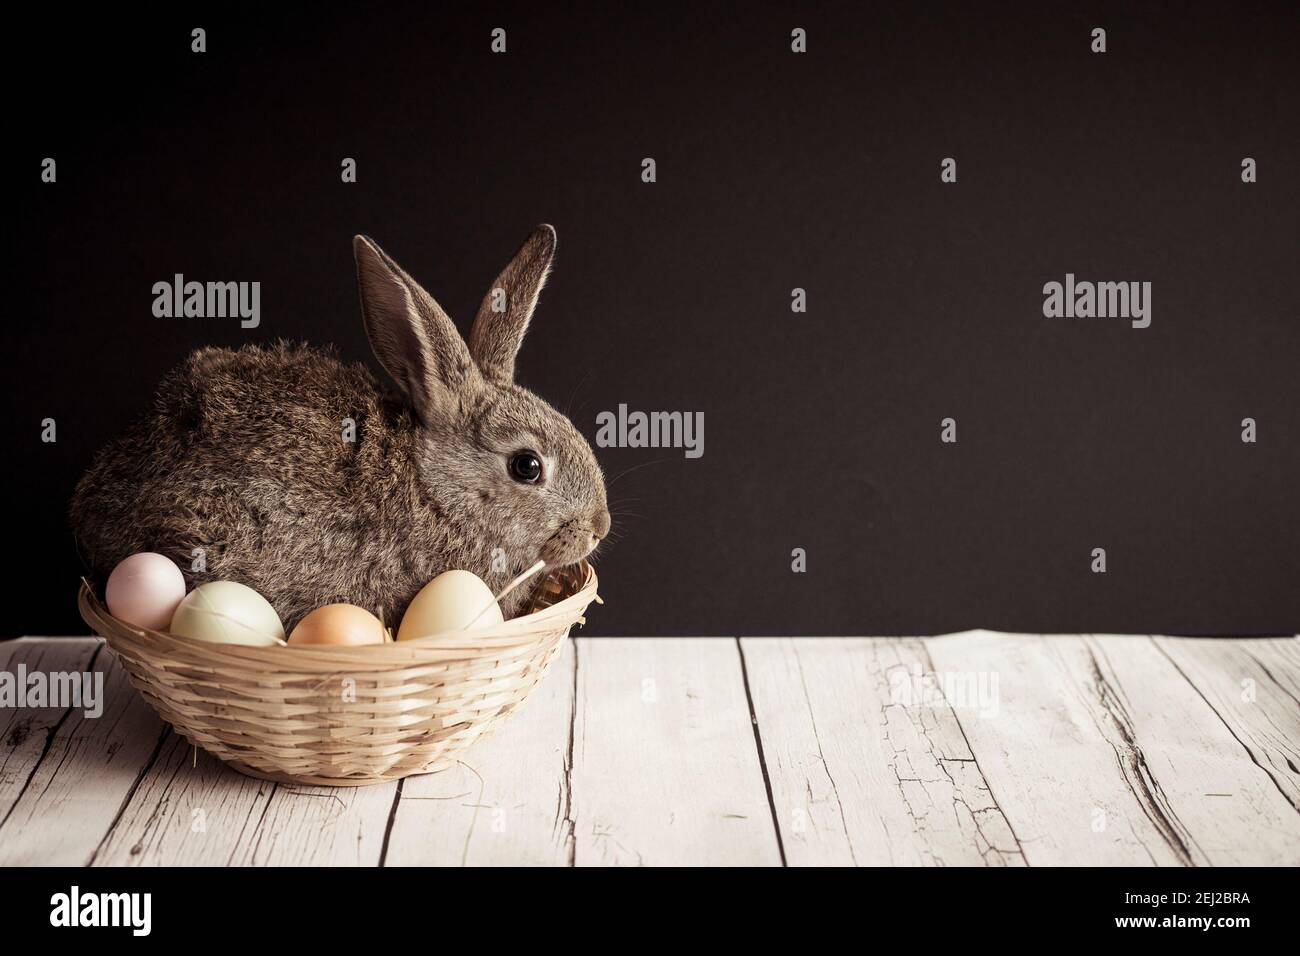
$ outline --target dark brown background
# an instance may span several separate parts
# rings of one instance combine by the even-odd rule
[[[17,223],[6,339],[8,552],[4,633],[80,633],[73,596],[80,568],[64,518],[67,496],[91,452],[143,408],[157,379],[192,347],[282,336],[337,343],[346,358],[368,359],[354,286],[349,237],[371,233],[465,324],[493,276],[535,222],[557,225],[560,256],[522,357],[521,377],[594,437],[596,412],[618,406],[705,412],[705,457],[657,449],[602,451],[621,537],[598,560],[606,606],[592,612],[585,634],[912,634],[970,628],[1239,634],[1300,631],[1297,547],[1300,421],[1296,401],[1300,74],[1295,13],[1286,5],[1089,4],[1075,9],[910,3],[722,6],[508,5],[266,10],[239,20],[213,9],[130,18],[31,12],[11,27],[9,176]],[[1087,279],[1152,281],[1154,324],[1042,318],[1042,284],[1069,271]],[[232,319],[154,319],[151,285],[178,272],[196,279],[262,282],[262,327],[246,332]],[[508,29],[509,53],[487,52],[492,27]],[[958,418],[958,445],[939,443],[942,417]],[[1108,29],[1109,53],[1089,53],[1091,27]],[[207,28],[209,53],[189,53],[191,27]],[[940,184],[939,161],[958,159],[959,184]],[[58,185],[39,183],[39,161],[58,159]],[[792,27],[808,29],[809,53],[788,52]],[[1259,183],[1240,183],[1241,157],[1258,159]],[[1089,573],[1091,548],[1107,548],[1109,573]],[[793,286],[808,288],[809,313],[789,312]],[[342,157],[358,159],[359,183],[339,182]],[[1242,417],[1258,419],[1258,444],[1239,441]],[[38,440],[43,417],[58,419],[58,444]],[[807,548],[808,573],[790,573],[791,548]],[[642,157],[658,160],[658,184],[640,182]]]

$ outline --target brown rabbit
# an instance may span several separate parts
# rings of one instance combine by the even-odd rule
[[[151,414],[98,453],[71,500],[74,531],[94,571],[103,577],[126,555],[150,549],[176,559],[190,586],[212,580],[234,580],[253,587],[272,603],[289,629],[312,608],[341,600],[372,610],[394,627],[419,588],[443,571],[456,567],[476,572],[496,591],[540,558],[552,567],[576,562],[590,553],[610,529],[603,477],[590,447],[568,419],[513,381],[515,358],[554,257],[555,231],[540,225],[493,284],[477,314],[468,345],[436,301],[371,240],[359,235],[354,242],[364,324],[374,353],[404,394],[386,396],[363,364],[341,364],[332,352],[292,344],[199,349],[162,380]],[[531,588],[523,587],[503,600],[507,618],[519,612]],[[355,441],[345,441],[347,419],[355,423]],[[207,567],[192,571],[200,555]]]

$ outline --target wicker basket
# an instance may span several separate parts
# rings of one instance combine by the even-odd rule
[[[260,647],[212,644],[128,625],[111,616],[85,581],[78,597],[82,617],[117,655],[132,682],[161,718],[187,739],[243,773],[276,782],[357,787],[442,769],[508,717],[545,675],[573,625],[583,623],[586,607],[597,598],[597,577],[585,561],[577,566],[553,570],[535,590],[531,612],[492,628],[375,646],[351,647]]]

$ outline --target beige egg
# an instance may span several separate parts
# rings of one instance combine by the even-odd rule
[[[477,575],[465,570],[450,570],[436,577],[421,590],[410,604],[399,626],[397,640],[401,641],[465,630],[480,630],[502,624],[503,616],[491,590]]]
[[[177,608],[169,629],[171,634],[214,643],[253,645],[272,645],[284,643],[283,625],[274,609],[267,600],[251,588],[235,582],[217,581],[201,585],[187,595]]]
[[[385,643],[385,629],[380,620],[368,611],[354,605],[341,603],[322,606],[312,611],[301,619],[287,639],[290,646],[318,645],[357,645],[380,644]]]

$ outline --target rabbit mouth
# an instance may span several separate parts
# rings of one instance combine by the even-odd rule
[[[540,556],[546,563],[548,567],[558,567],[577,563],[591,554],[602,539],[590,528],[572,522],[561,527],[542,547]]]

